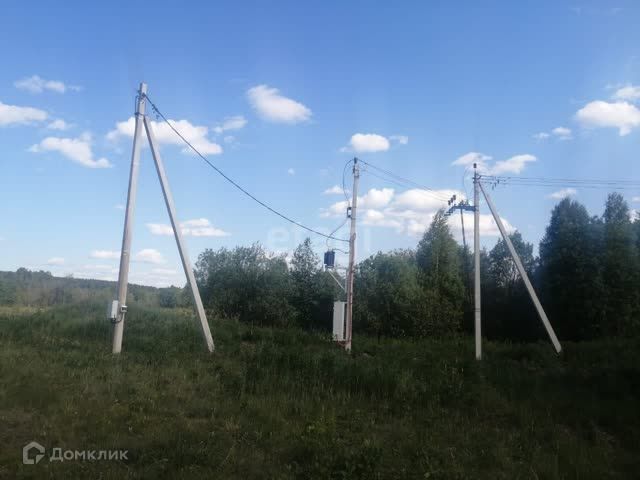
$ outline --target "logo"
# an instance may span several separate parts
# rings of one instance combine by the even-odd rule
[[[26,445],[23,449],[23,464],[28,465],[36,464],[41,461],[44,456],[45,448],[40,444],[34,441],[32,441]],[[35,454],[32,459],[32,454],[35,450]]]

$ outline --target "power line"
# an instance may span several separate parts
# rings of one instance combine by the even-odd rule
[[[213,169],[226,180],[247,196],[271,212],[285,220],[297,226],[317,235],[330,239],[343,242],[348,243],[349,239],[344,239],[325,234],[296,221],[284,214],[276,210],[264,202],[260,200],[241,186],[228,176],[211,162],[201,153],[177,130],[146,94],[144,96],[151,106],[154,111],[170,128],[184,143],[209,166]]]
[[[418,183],[394,173],[390,171],[374,165],[369,162],[363,160],[359,160],[364,164],[391,178],[383,178],[371,172],[367,172],[372,175],[400,186],[411,186],[423,190],[428,194],[444,202],[449,201],[446,195],[424,185]]]

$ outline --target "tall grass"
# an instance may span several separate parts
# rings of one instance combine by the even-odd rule
[[[252,328],[230,320],[210,319],[217,349],[213,355],[206,354],[191,311],[131,308],[127,318],[123,352],[118,358],[110,355],[110,328],[101,306],[82,304],[36,312],[5,312],[0,322],[0,478],[338,478],[633,478],[639,469],[640,420],[636,409],[640,398],[640,342],[635,340],[564,345],[565,353],[558,358],[548,344],[513,345],[488,343],[485,348],[485,361],[475,363],[471,340],[463,337],[442,341],[382,341],[357,335],[352,355],[348,355],[324,336],[295,330]],[[37,465],[21,465],[21,447],[32,440],[64,449],[129,449],[128,462],[42,462]]]

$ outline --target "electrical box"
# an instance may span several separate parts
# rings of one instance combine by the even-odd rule
[[[108,318],[110,321],[115,323],[117,321],[118,311],[118,300],[114,300],[109,304],[108,309]]]
[[[335,251],[331,250],[330,250],[324,253],[324,264],[328,269],[334,268],[335,264]]]
[[[335,341],[345,341],[345,330],[346,308],[346,302],[342,301],[335,301],[333,307],[333,337]]]

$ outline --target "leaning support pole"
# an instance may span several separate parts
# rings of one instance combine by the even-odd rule
[[[195,278],[190,262],[186,247],[183,240],[180,226],[177,220],[173,198],[169,186],[163,163],[157,145],[151,124],[147,117],[144,117],[144,124],[155,165],[156,169],[161,185],[163,194],[173,230],[178,248],[184,271],[188,281],[192,294],[206,347],[210,353],[214,351],[214,344]]]
[[[479,179],[476,171],[474,171],[474,317],[475,345],[476,359],[481,361],[482,355],[481,324],[481,288],[480,265],[480,246],[479,223],[479,190],[478,192]],[[474,169],[476,168],[476,164],[474,164]]]
[[[549,337],[551,340],[557,353],[561,352],[561,346],[541,304],[531,284],[527,274],[517,253],[499,217],[490,197],[479,180],[475,183],[480,187],[502,236],[508,248],[522,279],[541,319]]]
[[[132,226],[134,217],[140,161],[140,143],[142,132],[143,119],[145,115],[145,98],[147,87],[146,83],[141,83],[139,88],[135,118],[135,125],[127,201],[122,246],[121,250],[118,283],[118,300],[114,303],[117,310],[112,313],[111,318],[114,324],[112,353],[117,354],[121,352],[125,316],[127,309],[126,305],[132,234]]]

